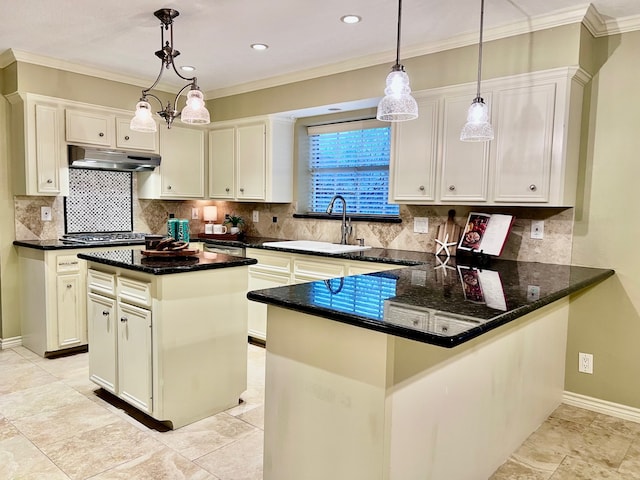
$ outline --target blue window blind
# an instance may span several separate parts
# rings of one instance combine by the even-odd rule
[[[396,287],[397,279],[388,276],[361,275],[329,280],[322,282],[313,282],[312,287],[312,302],[318,306],[329,307],[344,312],[381,320],[384,314],[384,301],[396,295]]]
[[[391,132],[389,126],[373,120],[309,127],[309,177],[310,181],[309,196],[310,212],[324,213],[332,197],[337,194],[342,195],[347,202],[347,213],[352,214],[383,215],[399,215],[399,205],[388,205],[390,144]],[[336,205],[335,213],[341,213],[342,201]]]

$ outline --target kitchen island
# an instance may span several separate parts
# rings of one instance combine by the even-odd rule
[[[127,250],[79,253],[78,257],[88,262],[87,285],[87,310],[89,337],[89,373],[92,381],[150,416],[175,428],[180,427],[237,405],[241,394],[246,389],[247,351],[247,266],[256,262],[252,259],[205,252],[178,258],[147,258],[138,250]]]
[[[569,296],[614,275],[612,270],[496,260],[484,269],[434,258],[422,265],[396,270],[250,292],[247,298],[268,304],[268,335],[266,364],[264,479],[269,480],[319,479],[468,480],[486,479],[535,430],[562,401]]]

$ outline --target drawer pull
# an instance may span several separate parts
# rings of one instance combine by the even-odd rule
[[[123,317],[122,316],[120,320],[122,323],[126,323],[128,320],[128,318],[124,316]]]
[[[228,186],[226,189],[225,189],[228,194],[230,190],[230,189]]]
[[[104,316],[109,316],[109,311],[105,310],[102,312],[103,317]]]
[[[47,179],[46,182],[48,184],[52,184],[53,182],[53,180],[51,179]]]
[[[535,184],[531,184],[529,187],[530,192],[531,191],[535,191],[537,190],[537,186]]]
[[[240,192],[243,193],[244,193],[244,188],[240,188]]]
[[[102,132],[99,132],[99,137],[103,137],[106,135]]]
[[[124,138],[124,140],[128,141],[130,138],[127,134]]]
[[[456,188],[455,185],[451,185],[447,188],[451,191],[455,191]]]
[[[66,287],[68,289],[72,288],[72,284],[67,284]]]
[[[426,188],[422,185],[420,185],[419,188],[420,191],[424,191],[425,189]]]
[[[171,184],[170,186],[169,184],[167,187],[167,190],[171,190],[172,188]]]

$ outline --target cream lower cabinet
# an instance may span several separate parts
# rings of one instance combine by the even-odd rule
[[[402,268],[402,266],[390,264],[364,261],[337,259],[308,254],[282,252],[260,249],[246,249],[245,257],[258,259],[258,264],[249,266],[249,274],[248,291],[271,288],[320,280],[327,280],[352,275],[364,274],[393,269]],[[267,333],[267,305],[256,302],[248,301],[248,328],[249,336],[262,341],[266,341]]]
[[[116,348],[117,334],[117,312],[115,299],[89,292],[87,302],[87,309],[89,340],[91,347],[90,358],[90,379],[109,392],[116,394],[117,370]]]

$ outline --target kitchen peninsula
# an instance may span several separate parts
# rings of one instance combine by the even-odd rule
[[[266,368],[264,478],[270,480],[365,478],[369,480],[475,480],[488,477],[560,403],[563,390],[569,295],[592,286],[614,274],[613,270],[498,260],[483,268],[432,258],[421,266],[250,292],[248,299],[268,304],[268,333]]]
[[[247,353],[247,266],[257,262],[252,259],[205,252],[179,258],[147,258],[137,249],[84,252],[77,255],[88,263],[87,279],[90,379],[103,388],[156,419],[176,428],[235,406],[246,387]]]

